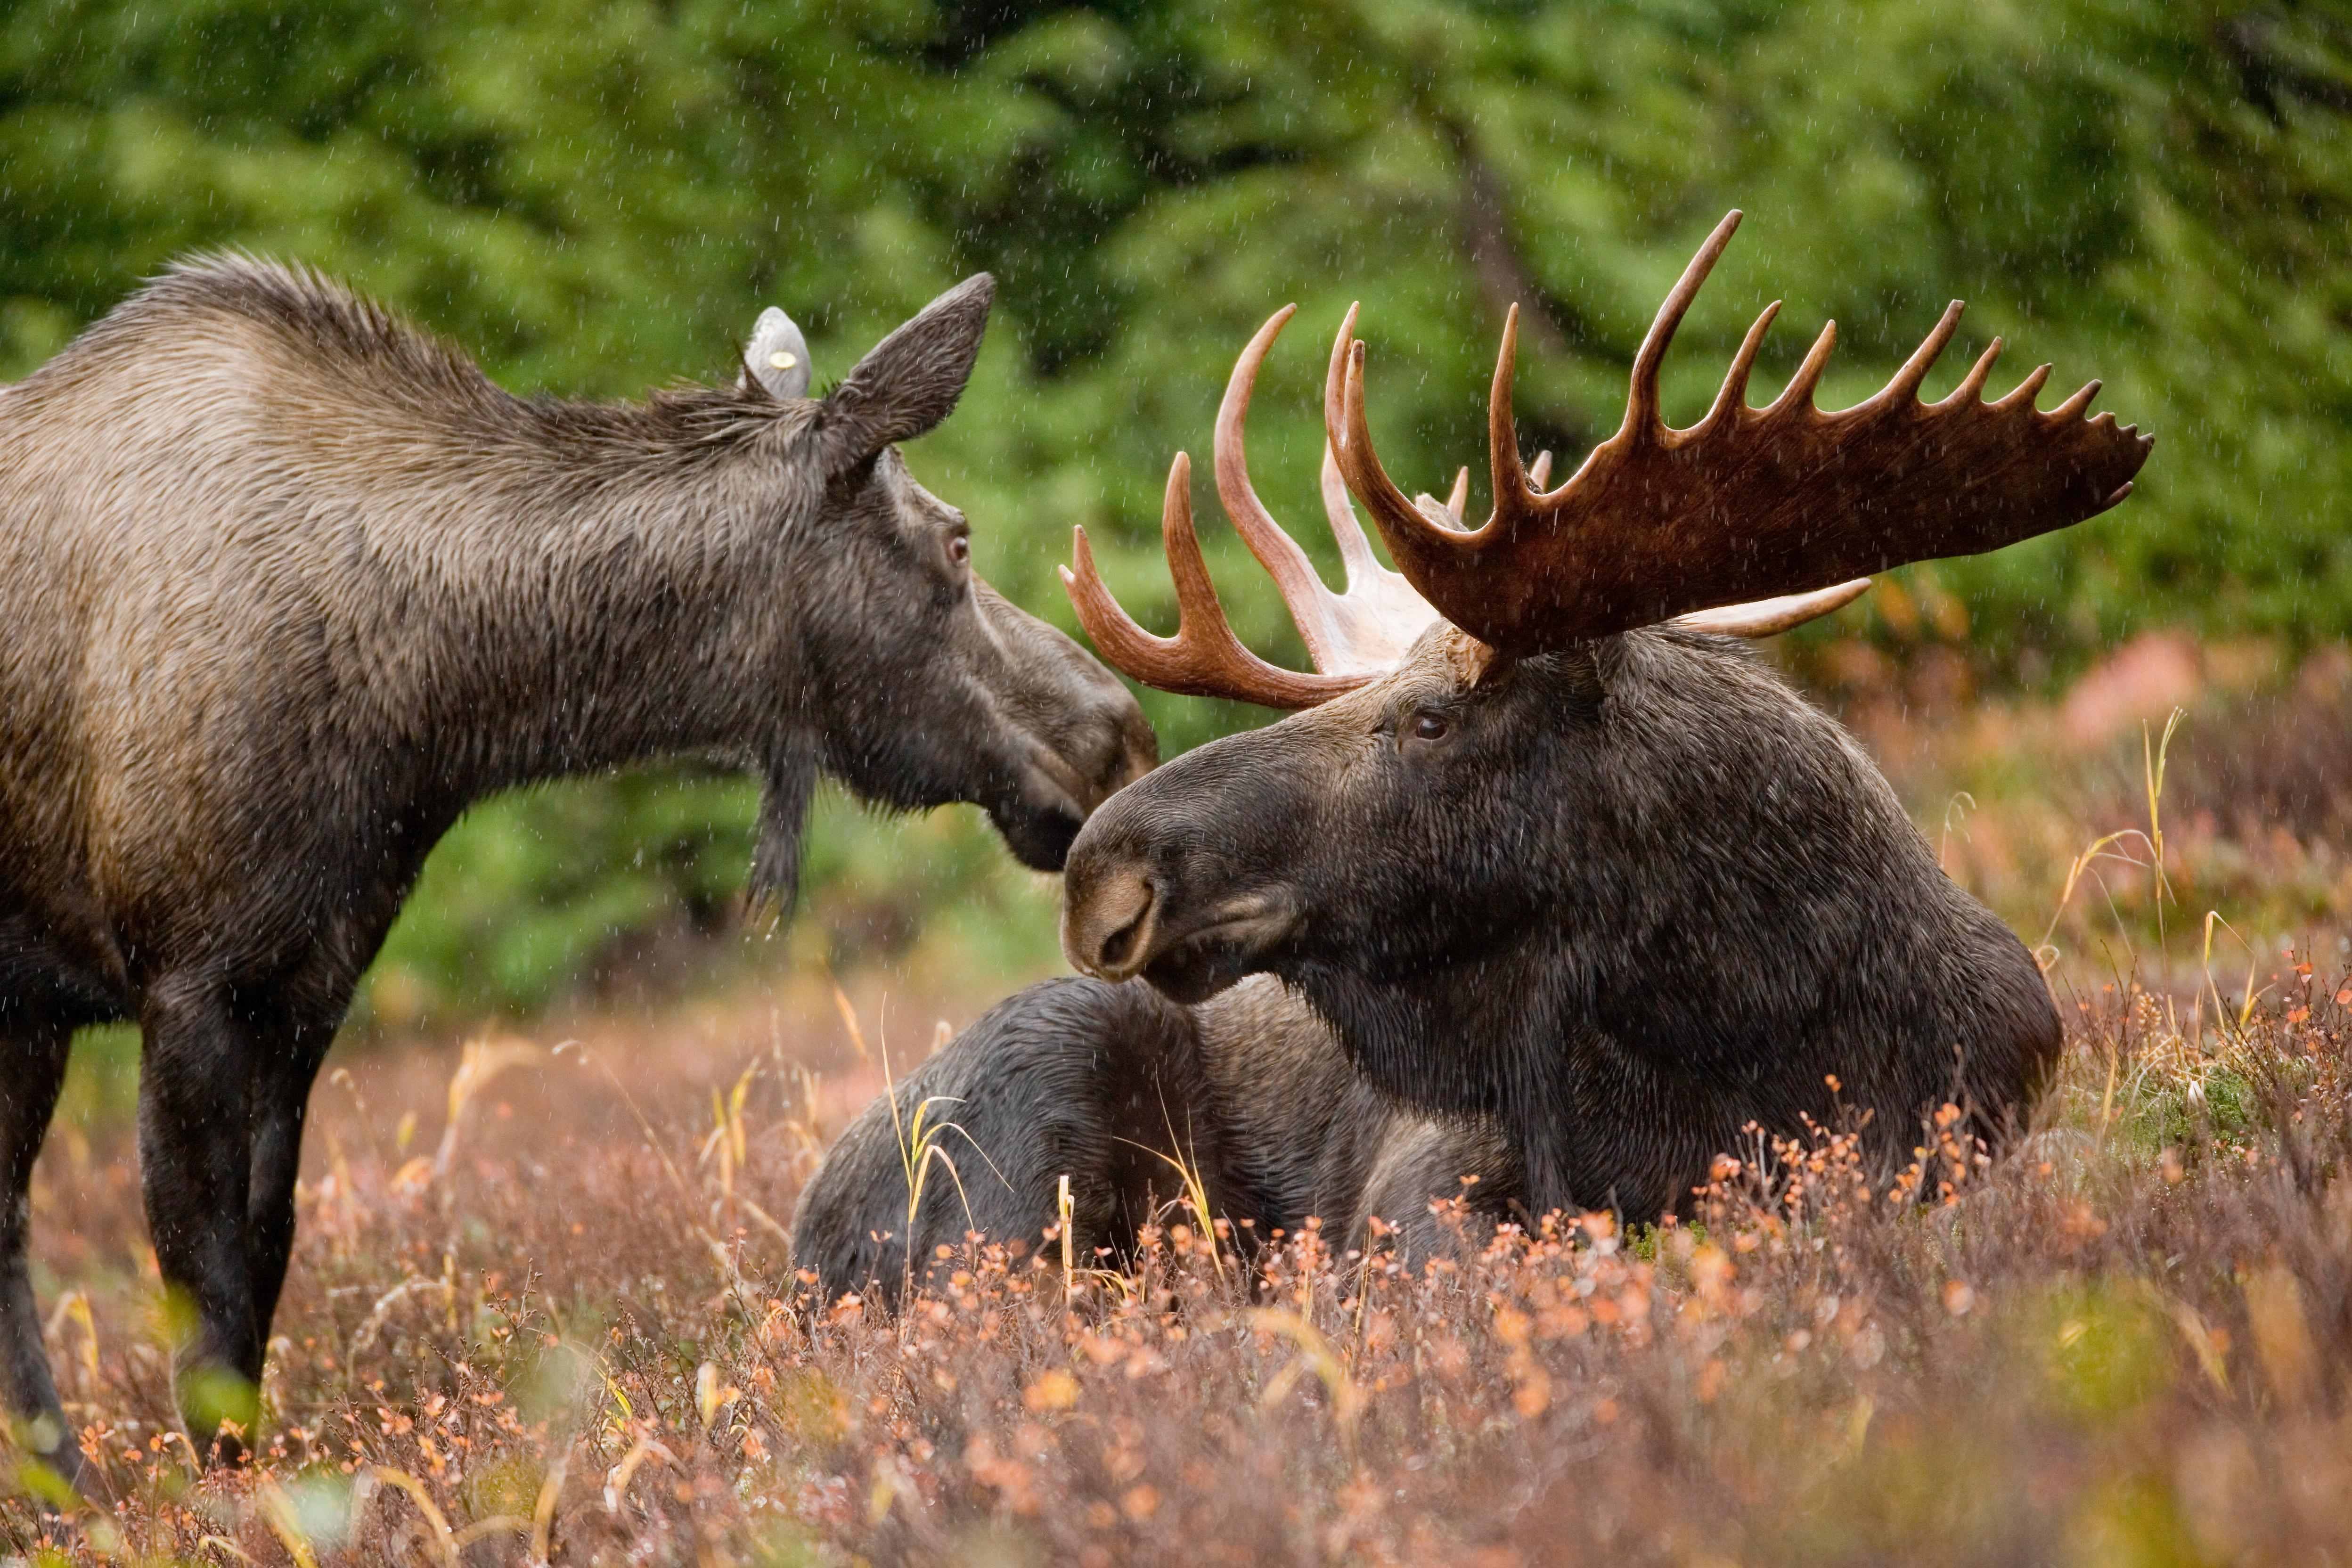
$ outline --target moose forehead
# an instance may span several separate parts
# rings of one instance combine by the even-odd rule
[[[1438,621],[1428,627],[1414,642],[1391,672],[1369,684],[1293,716],[1293,722],[1324,715],[1341,728],[1379,727],[1421,706],[1456,703],[1467,697],[1496,691],[1507,661],[1487,644],[1449,624]]]
[[[1710,775],[1733,758],[1741,769],[1804,770],[1818,762],[1821,749],[1849,746],[1835,722],[1814,708],[1747,641],[1672,623],[1599,638],[1552,653],[1514,658],[1450,624],[1439,623],[1422,635],[1391,674],[1289,718],[1265,731],[1348,746],[1393,732],[1402,741],[1417,715],[1427,710],[1465,719],[1475,710],[1494,719],[1464,731],[1486,737],[1461,762],[1475,756],[1482,789],[1498,794],[1527,771],[1549,777],[1538,737],[1572,731],[1612,737],[1610,746],[1647,760],[1633,764],[1643,769],[1695,767]],[[1597,732],[1585,727],[1604,710],[1616,716]],[[1670,793],[1695,781],[1679,777],[1656,781]]]
[[[852,498],[900,521],[911,519],[928,523],[951,523],[962,521],[961,511],[923,486],[908,468],[898,448],[893,446],[835,476],[833,482]]]

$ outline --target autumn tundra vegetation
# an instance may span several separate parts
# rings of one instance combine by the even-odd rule
[[[97,1562],[1308,1563],[2310,1562],[2346,1552],[2347,1182],[2352,1005],[2302,954],[2264,954],[2249,1000],[2239,970],[2205,993],[2094,983],[2064,996],[2065,1038],[2022,1153],[1990,1161],[1944,1116],[1889,1181],[1870,1174],[1849,1131],[1827,1125],[1728,1150],[1674,1226],[1623,1228],[1604,1211],[1504,1230],[1420,1269],[1328,1240],[1316,1224],[1266,1242],[1244,1275],[1231,1233],[1201,1218],[1181,1182],[1125,1261],[997,1244],[966,1248],[895,1314],[854,1300],[825,1307],[792,1267],[775,1224],[883,1062],[923,1040],[870,1001],[829,1030],[775,1026],[764,1006],[674,1022],[660,1039],[610,1023],[567,1038],[478,1040],[459,1058],[375,1054],[326,1085],[253,1464],[201,1475],[176,1426],[124,1128],[97,1079],[42,1170],[35,1242],[63,1280],[48,1329],[96,1501],[63,1521],[16,1500],[0,1517],[14,1549]],[[933,1133],[937,1183],[979,1160],[952,1132]]]
[[[1054,576],[1083,524],[1104,601],[1147,627],[1199,620],[1161,564],[1162,476],[1199,439],[1231,358],[1273,300],[1327,324],[1360,295],[1368,365],[1339,365],[1356,452],[1303,356],[1269,355],[1251,467],[1269,496],[1344,492],[1343,459],[1391,553],[1451,549],[1394,503],[1449,531],[1468,503],[1404,500],[1373,477],[1371,437],[1388,473],[1450,473],[1489,438],[1493,342],[1517,306],[1513,461],[1617,430],[1653,310],[1727,207],[1752,214],[1659,371],[1658,413],[1674,428],[1702,419],[1769,281],[1843,332],[1820,401],[1839,408],[1885,386],[1954,293],[1972,312],[1916,393],[1940,402],[1996,334],[2108,378],[2101,404],[2160,434],[2129,502],[2042,539],[1956,561],[1899,566],[1849,606],[1743,650],[1671,625],[1602,632],[1634,657],[1588,673],[1521,646],[1504,663],[1573,695],[1659,672],[1720,683],[1850,758],[1905,878],[1979,921],[2051,1031],[2000,1124],[1933,1094],[1906,1119],[1807,1061],[1802,1102],[1730,1118],[1651,1213],[1564,1182],[1541,1210],[1524,1187],[1524,1146],[1467,1117],[1402,1103],[1327,1029],[1310,1060],[1276,1054],[1297,1102],[1332,1108],[1329,1126],[1276,1131],[1336,1156],[1304,1198],[1253,1215],[1218,1189],[1223,1129],[1059,1059],[1055,1112],[1088,1125],[1114,1180],[1090,1184],[1048,1145],[1006,1144],[951,1041],[1003,1002],[1025,1027],[1055,1021],[1037,996],[1135,998],[1158,1022],[1316,1023],[1263,978],[1171,1002],[1137,979],[1047,982],[1063,968],[1057,879],[1025,870],[980,812],[877,813],[820,788],[788,921],[756,907],[780,879],[779,776],[739,755],[694,755],[490,795],[457,818],[363,973],[336,939],[263,918],[293,952],[322,942],[352,1005],[305,1115],[259,1141],[290,1224],[268,1325],[228,1324],[262,1367],[208,1455],[173,1355],[200,1331],[149,1226],[135,1028],[81,1029],[35,1164],[6,1369],[49,1424],[18,1424],[0,1447],[0,1561],[271,1563],[2297,1563],[2352,1558],[2352,31],[2334,8],[2293,0],[743,6],[580,0],[493,12],[323,1],[158,7],[108,0],[0,16],[0,380],[21,384],[180,260],[213,249],[298,258],[417,324],[427,379],[639,433],[704,416],[740,434],[776,353],[831,375],[950,287],[997,279],[994,326],[958,410],[877,487],[950,529],[917,486],[967,510],[973,561],[1013,605],[1076,629]],[[1216,760],[1329,738],[1391,686],[1286,671],[1324,700],[1276,727],[1254,697],[1139,696],[1171,757],[1154,789],[1305,863],[1283,813],[1226,809]],[[1712,939],[1716,904],[1611,974],[1611,1018],[1685,1019],[1804,976]],[[121,346],[121,427],[68,429],[101,468],[138,458],[138,430],[190,419],[236,343],[209,316]],[[879,1288],[844,1295],[789,1241],[835,1150],[856,1151],[868,1230],[922,1237]],[[1313,616],[1264,590],[1244,530],[1202,529],[1236,644],[1328,673]],[[1135,916],[1128,850],[1205,885],[1164,812],[1112,822],[1081,909]],[[1124,931],[1178,991],[1205,991],[1247,944],[1158,952],[1150,921],[1079,922],[1099,969]],[[51,659],[74,595],[34,595],[0,659]],[[1385,584],[1361,534],[1296,542],[1306,569]],[[243,818],[239,854],[268,856],[320,827],[315,812]],[[1000,1173],[1030,1192],[1028,1234],[971,1235]],[[573,694],[684,722],[646,693],[642,659]],[[1490,1019],[1424,1007],[1412,1043],[1483,1034]],[[1395,911],[1300,880],[1337,928]],[[150,638],[187,606],[184,581],[151,584]],[[1801,340],[1755,349],[1759,384],[1805,363]],[[89,604],[142,584],[77,560]],[[318,396],[345,409],[383,384],[325,374]],[[224,709],[140,690],[184,728]],[[156,526],[138,494],[107,489],[124,528]],[[197,484],[202,447],[170,454],[171,486]],[[24,1079],[0,1077],[0,1105],[24,1121]]]

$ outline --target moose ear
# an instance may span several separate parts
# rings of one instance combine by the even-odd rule
[[[754,382],[775,399],[786,400],[804,397],[811,380],[808,349],[802,330],[782,310],[772,307],[761,312],[744,353],[744,369],[738,389],[747,391]]]
[[[917,437],[938,425],[952,409],[967,382],[978,353],[995,289],[993,277],[982,272],[945,292],[876,346],[824,402],[824,423],[838,458],[845,465],[864,462],[891,444]]]

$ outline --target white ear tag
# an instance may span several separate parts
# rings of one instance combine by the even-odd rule
[[[772,307],[761,313],[744,355],[747,374],[755,378],[771,395],[782,400],[805,396],[811,379],[807,345],[800,329],[782,310]]]

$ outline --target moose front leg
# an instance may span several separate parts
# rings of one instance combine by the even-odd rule
[[[152,986],[143,1014],[144,1056],[140,1090],[140,1138],[149,1227],[175,1322],[176,1394],[196,1450],[230,1462],[241,1458],[256,1426],[263,1342],[256,1317],[248,1246],[255,1050],[248,1026],[236,1016],[228,988],[216,982],[180,984],[167,979]]]

